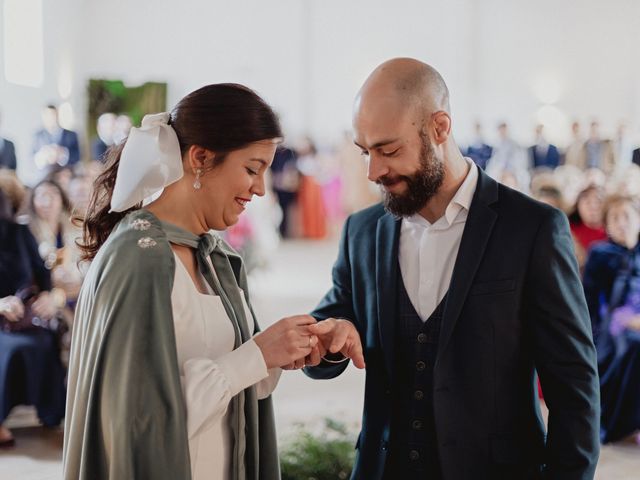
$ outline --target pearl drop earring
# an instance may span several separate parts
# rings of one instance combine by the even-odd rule
[[[196,170],[196,175],[195,180],[193,184],[194,189],[198,190],[202,187],[200,180],[201,170],[199,169]]]

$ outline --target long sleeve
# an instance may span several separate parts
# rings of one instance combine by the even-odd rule
[[[599,386],[595,349],[592,338],[588,312],[579,276],[566,217],[560,211],[553,211],[541,224],[530,261],[526,303],[522,308],[527,311],[534,358],[549,411],[549,430],[546,447],[547,478],[567,480],[571,479],[582,480],[593,477],[599,450],[599,438],[598,431],[600,407]]]
[[[348,319],[353,322],[355,318],[355,313],[353,307],[352,292],[351,288],[352,282],[348,243],[349,235],[349,217],[343,229],[339,253],[332,272],[333,286],[311,314],[318,321],[331,317]],[[335,378],[345,370],[350,362],[330,363],[323,360],[318,366],[305,368],[304,373],[308,376],[315,379],[324,379]]]
[[[236,349],[213,360],[206,358],[192,358],[183,363],[182,385],[187,408],[187,421],[188,437],[192,437],[225,414],[232,398],[244,389],[261,381],[267,381],[271,378],[260,349],[254,341],[250,340]],[[263,387],[267,391],[270,384],[266,383]]]

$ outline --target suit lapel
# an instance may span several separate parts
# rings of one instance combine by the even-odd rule
[[[489,205],[497,200],[498,186],[496,182],[479,169],[478,183],[466,222],[449,289],[441,328],[439,352],[444,351],[450,339],[472,283],[483,256],[497,217],[497,213]]]
[[[378,322],[380,340],[385,357],[385,361],[390,376],[392,376],[393,368],[395,333],[394,326],[398,271],[398,247],[401,221],[388,213],[378,219],[376,234],[376,279]]]

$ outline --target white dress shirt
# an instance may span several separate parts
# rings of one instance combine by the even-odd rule
[[[470,168],[466,177],[447,207],[443,216],[432,224],[419,214],[404,218],[402,222],[399,243],[399,261],[402,278],[406,290],[413,306],[423,322],[429,318],[448,291],[469,209],[476,189],[478,178],[477,168],[471,159],[465,158]]]
[[[174,254],[176,266],[174,284],[171,296],[179,368],[186,408],[188,440],[193,480],[229,480],[231,476],[231,460],[233,449],[233,442],[228,409],[232,397],[251,385],[256,385],[258,398],[263,399],[271,394],[279,380],[281,369],[267,369],[262,353],[253,339],[234,349],[235,331],[219,296],[199,292],[178,256]],[[253,318],[241,294],[249,329],[253,331]]]

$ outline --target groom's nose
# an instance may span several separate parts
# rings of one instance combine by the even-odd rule
[[[367,176],[370,181],[375,182],[379,180],[382,177],[388,174],[389,170],[384,161],[376,156],[378,155],[371,154],[369,158]]]

